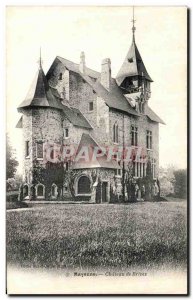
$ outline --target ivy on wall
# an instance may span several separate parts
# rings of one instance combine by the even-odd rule
[[[45,197],[49,199],[51,196],[51,188],[53,183],[57,184],[58,190],[58,197],[62,196],[63,186],[64,177],[66,172],[63,166],[63,162],[55,163],[47,162],[45,166],[42,166],[37,163],[34,163],[34,166],[32,172],[32,185],[34,186],[39,183],[41,183],[46,186],[45,193]],[[33,193],[35,192],[33,189],[32,196],[33,198]]]

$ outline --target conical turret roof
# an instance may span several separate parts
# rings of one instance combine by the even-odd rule
[[[26,97],[24,101],[19,105],[18,109],[22,108],[33,107],[50,107],[59,109],[63,109],[63,105],[60,102],[52,93],[41,65],[34,79]]]
[[[152,82],[153,81],[149,75],[146,69],[140,54],[137,47],[134,37],[133,40],[129,50],[123,63],[117,75],[116,79],[117,83],[119,86],[121,85],[125,78],[133,76],[142,76],[146,79]]]

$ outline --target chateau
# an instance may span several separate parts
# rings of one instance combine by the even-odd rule
[[[147,71],[135,41],[135,29],[133,20],[132,34],[133,34],[131,46],[116,77],[112,79],[111,72],[111,62],[109,58],[102,59],[101,72],[95,71],[87,67],[84,52],[81,53],[79,64],[73,62],[58,56],[56,57],[46,75],[43,70],[41,60],[37,74],[24,101],[19,105],[18,112],[22,114],[16,128],[21,128],[23,133],[23,158],[24,162],[23,179],[23,199],[40,200],[81,200],[98,203],[111,201],[111,194],[119,196],[124,193],[127,197],[127,178],[131,168],[133,181],[146,176],[147,160],[150,161],[153,179],[158,179],[159,159],[159,123],[165,124],[149,106],[148,102],[151,96],[151,85],[153,81]],[[79,150],[81,146],[100,149],[95,161],[87,161],[82,158],[78,161],[67,155],[64,160],[59,158],[59,149],[68,149],[72,146]],[[131,163],[124,163],[117,154],[112,154],[112,159],[107,159],[107,154],[100,155],[103,147],[110,148],[129,147],[135,151]],[[143,148],[143,154],[137,157],[136,153],[139,148]],[[50,160],[45,160],[46,152],[49,147]]]

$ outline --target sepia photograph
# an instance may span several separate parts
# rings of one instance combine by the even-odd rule
[[[42,295],[187,295],[188,289],[187,141],[187,35],[188,7],[182,6],[6,6],[6,269],[7,295]]]

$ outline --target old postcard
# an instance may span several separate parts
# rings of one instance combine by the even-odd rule
[[[140,294],[169,294],[184,295],[188,294],[187,235],[187,7],[115,6],[77,7],[63,6],[8,6],[6,18],[7,75],[7,129],[6,216],[7,294]]]

